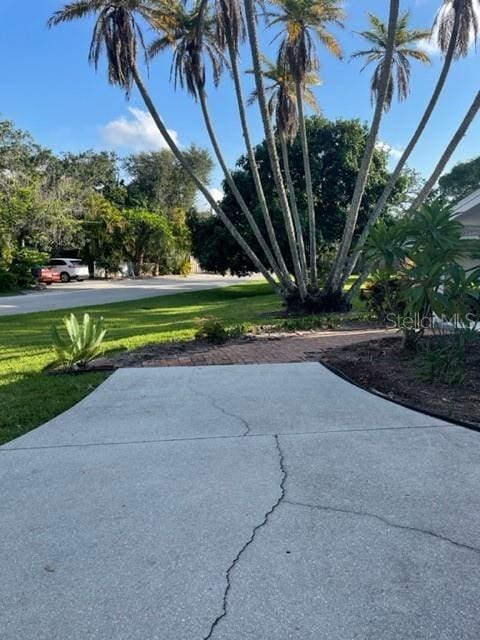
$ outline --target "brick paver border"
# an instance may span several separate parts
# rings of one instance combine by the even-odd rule
[[[318,361],[321,354],[328,349],[345,346],[361,342],[385,338],[395,335],[395,331],[387,330],[368,329],[369,330],[321,331],[301,332],[293,334],[279,334],[256,336],[250,339],[230,342],[223,345],[205,345],[205,350],[192,349],[191,354],[187,350],[180,355],[174,354],[157,359],[150,359],[142,362],[142,366],[147,367],[191,366],[233,364],[294,363],[309,361]]]

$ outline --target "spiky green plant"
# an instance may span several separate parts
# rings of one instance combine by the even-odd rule
[[[81,324],[72,312],[70,315],[63,318],[63,326],[67,335],[66,339],[62,337],[58,328],[53,327],[53,345],[57,358],[56,362],[68,369],[72,369],[75,367],[85,367],[86,364],[101,353],[101,345],[106,335],[107,331],[104,327],[104,317],[95,318],[86,313],[83,316]]]

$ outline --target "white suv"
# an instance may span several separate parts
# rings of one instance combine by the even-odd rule
[[[89,277],[88,266],[83,264],[80,259],[60,258],[54,258],[49,261],[48,266],[50,268],[54,271],[60,274],[61,281],[66,283],[73,279],[81,281]]]

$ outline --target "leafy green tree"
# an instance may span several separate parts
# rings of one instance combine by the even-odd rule
[[[43,166],[47,157],[49,156],[49,152],[36,144],[30,134],[15,127],[13,122],[6,120],[0,120],[0,189],[3,195],[7,192],[16,179],[27,177]]]
[[[139,206],[167,212],[180,208],[187,210],[193,206],[197,191],[197,187],[190,177],[181,166],[170,150],[162,150],[153,152],[145,152],[129,156],[125,161],[125,168],[131,179],[127,186],[128,202],[129,206]],[[184,152],[188,160],[195,169],[196,174],[202,177],[203,181],[208,182],[213,165],[210,155],[205,149],[192,145]]]
[[[189,275],[191,268],[192,242],[190,229],[187,223],[187,214],[181,209],[177,209],[168,216],[169,228],[169,233],[165,237],[166,242],[165,247],[165,252],[157,259],[158,273],[165,274],[172,273],[184,275]]]
[[[64,175],[61,170],[61,163],[52,152],[37,145],[28,133],[18,129],[10,121],[0,121],[0,226],[2,230],[2,252],[11,251],[18,246],[27,246],[44,251],[49,251],[59,246],[72,247],[79,243],[81,204],[84,194],[83,186],[77,181]]]
[[[100,194],[92,194],[86,204],[86,210],[83,222],[84,244],[82,254],[88,265],[92,276],[94,271],[94,263],[105,269],[107,273],[113,273],[117,271],[125,258],[124,239],[127,223],[119,208]]]
[[[121,194],[124,187],[119,175],[119,157],[113,152],[88,150],[80,153],[63,153],[58,160],[60,175],[71,179],[82,185],[83,189],[87,191],[100,193],[109,199],[115,201],[119,198],[121,199]]]
[[[122,212],[127,224],[124,239],[124,246],[127,257],[132,261],[135,275],[140,276],[146,263],[151,263],[157,266],[162,260],[166,252],[167,243],[170,238],[171,233],[170,226],[167,219],[164,215],[141,209],[127,209]]]
[[[441,177],[439,181],[439,195],[449,202],[455,203],[474,192],[480,188],[480,156],[469,161],[457,164],[451,171]]]
[[[72,247],[78,244],[81,227],[81,220],[74,215],[72,203],[68,198],[68,194],[64,192],[62,197],[56,197],[44,189],[44,185],[40,176],[31,176],[29,180],[15,181],[9,187],[8,195],[0,194],[0,216],[8,228],[11,244],[22,247],[27,246],[43,251],[50,251],[59,246]]]
[[[306,120],[308,142],[312,158],[311,162],[315,212],[317,223],[317,241],[322,250],[319,254],[328,253],[341,236],[351,194],[368,133],[366,127],[356,120],[346,120],[330,121],[320,116],[315,116]],[[236,246],[216,216],[208,218],[191,215],[190,220],[192,231],[194,254],[204,268],[224,272],[229,269],[241,275],[254,270],[254,266]],[[359,231],[366,220],[369,208],[375,201],[388,179],[387,157],[384,151],[377,149],[374,155],[373,164],[360,214]],[[298,199],[299,216],[305,235],[308,231],[308,208],[306,192],[300,188],[304,180],[301,142],[297,139],[288,149],[289,166],[294,189],[303,195]],[[255,149],[261,178],[271,207],[274,222],[280,230],[282,217],[268,161],[268,152],[264,143]],[[253,209],[262,229],[261,210],[255,209],[256,201],[253,179],[247,157],[241,157],[234,175],[235,180],[249,207]],[[230,212],[230,217],[259,253],[260,249],[249,234],[249,229],[227,185],[224,185],[225,195],[221,206]],[[391,207],[401,201],[408,187],[408,180],[406,176],[399,183],[396,191],[390,200]],[[282,251],[288,247],[288,239],[279,233],[279,241]],[[388,216],[389,208],[383,213]]]

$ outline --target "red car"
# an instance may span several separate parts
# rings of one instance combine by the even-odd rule
[[[61,282],[61,274],[49,267],[39,267],[33,270],[35,277],[38,283],[44,283],[48,285]]]

